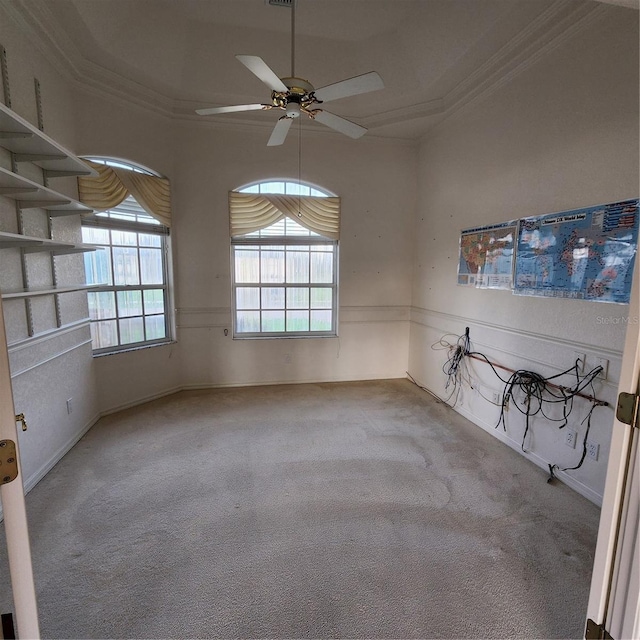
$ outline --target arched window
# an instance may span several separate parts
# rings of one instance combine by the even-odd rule
[[[120,203],[107,209],[97,211],[82,221],[83,242],[97,246],[99,250],[85,254],[85,275],[87,284],[95,285],[88,293],[89,311],[94,354],[104,354],[139,347],[166,343],[171,340],[172,319],[170,315],[169,290],[169,228],[145,210],[129,192]],[[155,173],[145,168],[121,160],[91,157],[86,160],[122,170],[158,177]]]
[[[230,193],[233,308],[234,338],[274,337],[304,337],[335,336],[337,332],[338,259],[339,199],[312,185],[291,181],[279,180],[249,185]]]

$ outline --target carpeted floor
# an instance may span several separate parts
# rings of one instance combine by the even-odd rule
[[[51,638],[580,638],[582,634],[599,513],[598,508],[562,484],[547,485],[545,473],[405,380],[359,383],[306,385],[184,392],[102,419],[27,497],[43,636]],[[6,572],[5,541],[0,540],[0,572]],[[10,611],[9,593],[0,594],[0,611]]]

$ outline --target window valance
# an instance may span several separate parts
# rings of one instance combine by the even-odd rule
[[[98,177],[78,177],[79,200],[85,204],[97,210],[105,210],[115,207],[123,201],[130,195],[144,208],[146,212],[167,227],[171,225],[171,202],[170,185],[168,179],[96,163],[86,160],[84,161],[98,172]]]
[[[242,193],[231,191],[229,195],[230,227],[231,236],[238,236],[257,231],[273,224],[285,216],[292,219],[309,230],[331,239],[338,240],[340,232],[340,197],[327,197],[269,194]]]

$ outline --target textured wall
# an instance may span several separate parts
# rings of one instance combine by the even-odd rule
[[[176,170],[176,214],[177,276],[179,337],[182,344],[183,382],[188,385],[341,380],[404,376],[406,369],[411,269],[411,233],[415,186],[415,149],[403,144],[366,139],[351,141],[336,136],[329,139],[305,132],[302,139],[301,178],[340,195],[342,206],[342,223],[339,262],[339,338],[309,339],[233,340],[223,334],[226,327],[231,334],[230,315],[231,299],[227,191],[269,177],[296,178],[298,174],[297,131],[279,148],[266,148],[267,130],[247,133],[213,130],[200,123],[179,128]]]
[[[410,358],[410,373],[440,396],[444,393],[443,352],[433,352],[429,346],[445,332],[461,333],[468,325],[476,347],[507,366],[532,370],[548,375],[570,367],[577,351],[587,354],[588,361],[600,356],[610,360],[610,381],[597,387],[598,395],[613,401],[619,372],[627,306],[516,296],[504,291],[473,290],[456,286],[459,233],[464,228],[638,196],[638,12],[608,7],[599,20],[580,30],[515,77],[512,82],[445,122],[422,146],[420,153]],[[599,462],[586,461],[583,468],[571,474],[575,486],[597,502],[603,491],[612,410],[598,408],[592,438],[602,446]],[[520,444],[524,423],[511,412],[508,433],[493,432],[499,411],[466,387],[458,410],[517,448]],[[561,433],[544,420],[533,426],[530,455],[539,464],[573,461],[579,453],[561,444]],[[499,387],[499,382],[479,364],[474,378],[486,396]],[[581,436],[587,403],[579,404],[573,418]]]
[[[54,296],[49,295],[31,299],[34,336],[29,336],[25,300],[6,300],[4,305],[15,408],[17,412],[25,414],[30,429],[19,434],[24,481],[28,489],[36,483],[94,422],[98,414],[98,404],[95,389],[88,324],[84,322],[88,315],[86,295],[80,291],[59,296],[61,327],[57,325]],[[34,76],[40,82],[45,133],[66,147],[74,149],[76,139],[73,118],[75,104],[70,85],[20,32],[12,18],[6,15],[0,5],[0,41],[6,51],[12,109],[31,123],[37,124]],[[0,290],[19,289],[26,285],[45,288],[53,284],[53,262],[48,251],[24,256],[24,272],[19,249],[0,250]],[[0,230],[48,238],[47,213],[39,209],[28,209],[17,213],[14,201],[0,196]],[[81,255],[54,257],[58,284],[76,284],[85,281]],[[54,219],[51,224],[52,238],[66,242],[81,242],[79,215]],[[51,179],[50,188],[77,198],[74,178]],[[41,170],[30,163],[19,163],[19,174],[40,183],[44,180]],[[0,149],[0,166],[11,171],[11,159],[6,151]],[[71,399],[72,412],[67,411],[66,399]]]
[[[371,139],[352,141],[336,136],[326,138],[312,131],[303,133],[301,168],[298,164],[298,144],[295,129],[281,148],[266,148],[270,127],[249,130],[217,126],[202,120],[175,123],[136,108],[79,91],[77,129],[81,154],[113,155],[146,165],[171,178],[173,205],[172,243],[178,344],[95,359],[101,410],[112,410],[182,387],[385,378],[405,376],[407,358],[411,288],[411,233],[415,200],[416,149],[412,144]],[[340,243],[339,290],[339,338],[308,339],[231,340],[231,294],[227,191],[254,181],[271,178],[297,179],[299,168],[301,179],[335,192],[342,197],[342,237]]]

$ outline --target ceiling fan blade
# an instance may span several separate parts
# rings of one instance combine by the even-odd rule
[[[367,132],[366,128],[334,114],[323,110],[318,110],[313,112],[313,118],[317,121],[329,127],[354,139],[360,138],[362,136]]]
[[[267,146],[275,146],[282,145],[284,142],[290,127],[294,119],[284,116],[278,120],[267,144]]]
[[[249,104],[247,105],[240,105],[205,108],[196,110],[196,113],[200,115],[210,115],[234,112],[239,112],[257,110],[268,108],[272,105],[254,104]]]
[[[273,91],[282,92],[287,92],[288,88],[284,84],[271,68],[258,56],[246,55],[236,55],[235,57],[244,65],[265,84]]]
[[[383,80],[377,72],[371,72],[354,77],[317,89],[314,94],[318,101],[325,102],[360,94],[384,88]]]

